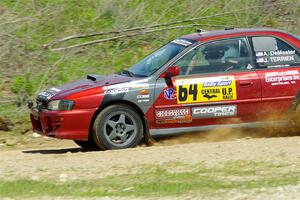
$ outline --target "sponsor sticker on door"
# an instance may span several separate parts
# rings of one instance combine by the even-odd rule
[[[279,71],[269,72],[265,73],[265,79],[266,83],[270,83],[272,86],[283,85],[295,84],[296,82],[296,81],[300,80],[300,74],[298,70],[289,70],[287,71]]]
[[[187,123],[192,121],[192,117],[190,108],[176,108],[172,109],[162,109],[156,110],[155,117],[156,115],[156,123],[162,124],[167,123]]]
[[[172,100],[176,99],[176,90],[172,88],[166,88],[163,90],[164,98],[168,100]]]
[[[192,110],[192,115],[194,119],[209,118],[229,117],[232,117],[237,115],[237,106],[235,105],[225,105],[223,106],[216,106],[198,107],[194,107]]]
[[[201,78],[187,79],[182,79],[176,80],[177,103],[179,104],[194,103],[207,102],[222,101],[233,100],[237,99],[236,85],[235,76],[220,76],[218,77]]]

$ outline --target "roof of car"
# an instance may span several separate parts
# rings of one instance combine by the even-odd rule
[[[190,39],[203,42],[204,41],[206,41],[214,39],[232,37],[240,36],[257,35],[271,35],[276,34],[274,35],[283,34],[288,34],[287,32],[280,30],[276,29],[264,28],[256,28],[240,29],[232,28],[230,29],[221,30],[209,31],[200,31],[200,32],[187,35],[183,36],[182,38]]]

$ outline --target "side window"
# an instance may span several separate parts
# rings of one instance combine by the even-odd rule
[[[174,64],[180,68],[180,75],[185,75],[205,73],[223,72],[230,71],[249,70],[253,68],[251,64],[251,56],[250,51],[247,44],[247,40],[244,38],[237,39],[232,39],[215,42],[210,43],[197,47],[188,53],[178,61]]]
[[[257,68],[269,68],[286,67],[298,65],[300,64],[300,53],[288,44],[281,40],[277,38],[271,37],[252,37],[252,41],[255,54],[255,59],[257,64]]]

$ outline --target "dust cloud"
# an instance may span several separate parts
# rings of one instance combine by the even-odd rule
[[[217,142],[235,140],[244,139],[259,138],[282,137],[300,136],[300,120],[296,119],[287,126],[279,126],[275,123],[270,123],[266,126],[258,128],[217,128],[209,131],[189,132],[177,135],[157,138],[155,138],[156,143],[153,145],[163,146],[168,145],[172,145],[188,143],[211,142]],[[275,117],[273,116],[266,117],[267,122]],[[296,126],[298,121],[299,123],[299,127]],[[234,122],[237,123],[237,121]]]

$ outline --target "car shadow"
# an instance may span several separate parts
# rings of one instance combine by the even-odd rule
[[[74,153],[87,152],[98,151],[100,150],[92,150],[94,149],[88,150],[80,148],[65,148],[63,149],[50,149],[34,150],[25,150],[21,151],[24,153],[33,154],[59,154]]]

